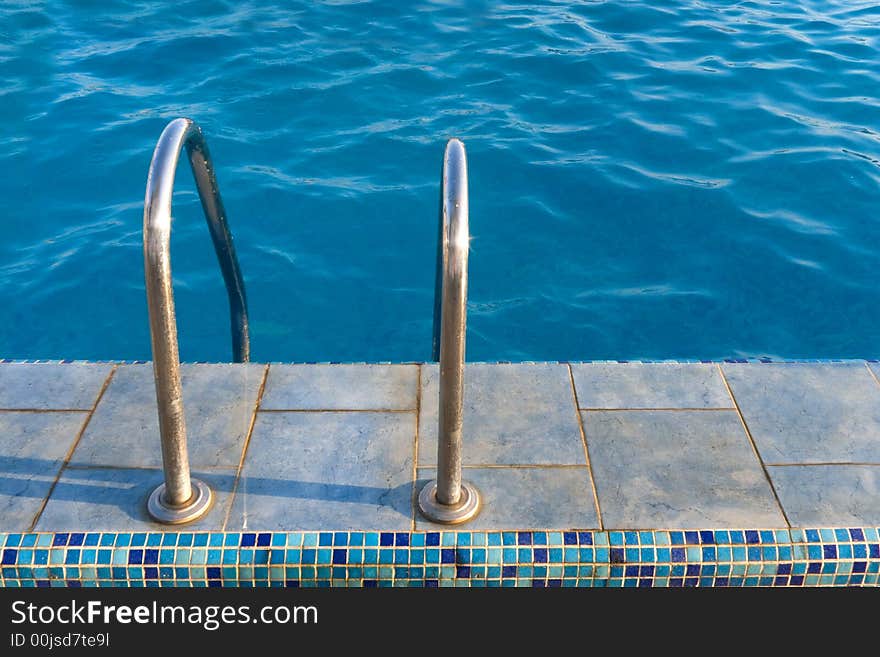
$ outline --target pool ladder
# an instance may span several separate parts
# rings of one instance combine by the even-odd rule
[[[146,288],[164,473],[164,482],[149,495],[147,506],[150,515],[159,522],[175,524],[192,521],[207,513],[212,503],[212,490],[202,481],[191,478],[188,454],[180,372],[179,354],[170,257],[171,211],[175,174],[181,151],[185,147],[228,294],[231,314],[233,357],[234,362],[247,362],[249,358],[248,312],[243,278],[239,266],[209,151],[200,127],[190,119],[180,118],[169,123],[162,133],[154,151],[148,174],[144,208],[143,245]]]
[[[155,148],[149,170],[145,195],[143,236],[146,289],[164,475],[164,482],[149,494],[147,512],[160,523],[177,524],[191,522],[203,516],[211,508],[213,493],[206,483],[191,477],[187,446],[170,257],[171,209],[176,168],[182,151],[185,147],[228,295],[230,311],[233,362],[248,362],[250,353],[247,303],[245,289],[208,147],[200,127],[189,118],[178,118],[166,125]],[[439,418],[437,479],[428,483],[419,494],[419,509],[428,519],[445,524],[462,523],[476,516],[480,507],[479,491],[461,478],[468,249],[468,187],[466,153],[462,142],[452,138],[446,145],[443,166],[435,296],[432,360],[439,361]]]

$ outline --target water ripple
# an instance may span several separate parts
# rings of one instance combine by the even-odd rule
[[[475,360],[518,359],[713,358],[769,354],[794,357],[878,357],[880,240],[880,6],[863,0],[614,2],[507,4],[484,2],[236,2],[232,0],[125,1],[83,7],[51,0],[40,4],[8,2],[0,6],[0,183],[8,238],[0,247],[0,302],[11,314],[0,328],[0,357],[148,358],[140,228],[145,178],[155,140],[168,119],[186,115],[200,120],[209,141],[248,287],[254,358],[265,360],[422,360],[430,354],[439,171],[444,139],[460,136],[469,152],[471,225],[469,357]],[[189,173],[178,174],[173,247],[182,354],[186,360],[229,358],[225,296]]]

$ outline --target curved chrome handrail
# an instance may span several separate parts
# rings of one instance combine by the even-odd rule
[[[428,483],[419,494],[419,505],[423,514],[436,522],[452,524],[470,520],[479,510],[479,493],[474,486],[462,480],[462,439],[468,256],[469,242],[467,161],[464,145],[459,139],[450,139],[446,145],[443,168],[434,318],[433,359],[439,361],[439,409],[437,479]]]
[[[149,170],[145,196],[143,238],[145,276],[165,481],[150,497],[147,509],[158,521],[176,523],[190,521],[204,513],[210,505],[211,493],[206,484],[190,478],[179,366],[179,356],[170,258],[171,208],[176,169],[182,149],[186,148],[201,202],[229,297],[234,362],[249,361],[249,339],[247,306],[243,279],[240,271],[208,148],[200,127],[191,119],[179,118],[170,122],[163,131],[155,148]]]

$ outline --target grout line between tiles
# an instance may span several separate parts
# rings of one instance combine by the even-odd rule
[[[221,527],[221,531],[226,531],[228,523],[239,484],[250,441],[254,430],[256,419],[266,385],[270,364],[264,366],[260,385],[258,391],[256,400],[245,439],[239,463],[236,471],[232,488],[226,504],[226,509]]]
[[[51,409],[31,408],[0,408],[0,413],[29,413],[33,414],[48,413],[86,413],[90,412],[91,408],[55,408]]]
[[[496,464],[498,463],[488,464],[473,463],[461,465],[463,469],[570,469],[585,468],[589,469],[588,465],[582,464]],[[419,469],[429,469],[433,470],[437,468],[437,463],[419,465]]]
[[[279,409],[275,408],[269,409],[262,408],[257,411],[260,413],[411,413],[416,412],[419,408],[399,409],[364,409],[350,408],[328,409]]]
[[[652,411],[675,412],[708,412],[733,411],[737,410],[732,406],[730,407],[703,407],[699,408],[677,407],[660,407],[654,408],[650,407],[616,408],[581,408],[582,411],[599,412],[629,412],[633,411],[638,412]]]
[[[769,467],[799,467],[822,466],[880,466],[880,462],[804,462],[802,463],[786,462],[780,463],[765,463]]]
[[[597,513],[597,517],[600,530],[604,529],[604,524],[600,507],[597,488],[594,477],[587,442],[585,429],[583,425],[583,419],[579,408],[579,404],[576,387],[573,377],[573,372],[570,364],[567,365],[569,375],[570,383],[574,404],[574,408],[583,446],[589,478],[593,495],[594,505]]]
[[[67,465],[66,470],[80,471],[101,470],[116,470],[120,471],[131,470],[164,472],[163,466],[149,465],[145,466],[137,465],[115,465],[93,464],[84,464],[72,463]],[[211,467],[194,469],[195,472],[207,472],[211,473],[216,472],[220,473],[223,472],[235,471],[238,466],[209,466]]]
[[[102,386],[97,395],[93,404],[67,452],[52,484],[41,504],[34,516],[28,531],[34,531],[35,528],[49,500],[69,463],[97,408],[111,382],[114,375],[117,370],[118,366],[114,365],[103,382]]]
[[[721,377],[730,397],[734,404],[738,415],[754,453],[758,460],[772,493],[786,523],[790,529],[791,523],[780,499],[769,473],[768,466],[764,462],[743,414],[723,371],[720,364],[716,364]]]
[[[417,505],[417,481],[418,465],[419,435],[421,408],[422,387],[421,382],[422,366],[418,365],[416,400],[415,425],[415,433],[413,457],[412,480],[411,503],[412,518],[411,523],[411,531],[415,531],[416,525],[416,516],[418,512]]]
[[[880,380],[870,366],[869,363],[865,362],[865,366],[867,369],[870,375],[879,386],[880,384]]]

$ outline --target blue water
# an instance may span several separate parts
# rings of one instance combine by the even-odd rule
[[[463,138],[469,152],[471,227],[468,354],[470,360],[880,356],[880,6],[862,1],[456,3],[175,1],[171,2],[6,2],[0,4],[0,308],[0,357],[116,359],[150,358],[142,262],[142,208],[147,169],[155,141],[168,120],[185,115],[200,121],[211,146],[247,286],[255,361],[425,361],[430,355],[439,173],[445,139]],[[174,211],[173,258],[182,359],[225,360],[230,356],[226,298],[189,171],[180,167]]]

